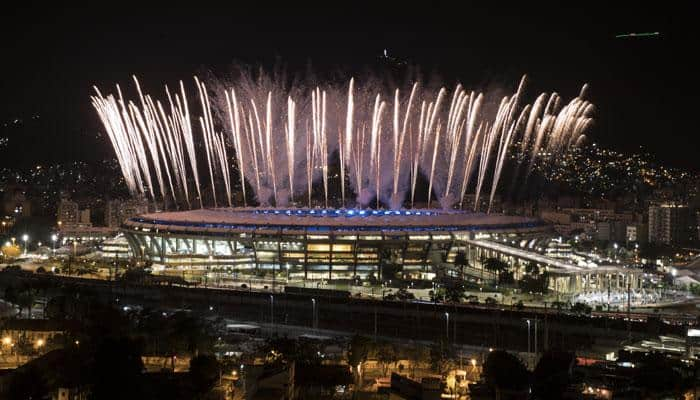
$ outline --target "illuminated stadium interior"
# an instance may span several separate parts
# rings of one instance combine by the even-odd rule
[[[135,255],[170,273],[194,274],[213,270],[227,276],[247,275],[261,277],[275,275],[279,279],[303,279],[308,280],[366,278],[371,274],[381,279],[382,267],[389,264],[397,267],[405,278],[430,280],[434,277],[436,265],[453,262],[456,253],[467,249],[464,240],[496,234],[528,234],[544,231],[546,227],[541,221],[530,218],[456,211],[426,210],[284,209],[218,208],[148,214],[124,222],[123,229]]]

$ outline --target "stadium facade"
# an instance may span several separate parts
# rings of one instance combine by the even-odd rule
[[[260,276],[272,272],[286,274],[287,279],[349,279],[355,277],[366,278],[371,274],[380,279],[384,265],[400,266],[404,276],[413,279],[432,279],[435,275],[436,266],[445,263],[453,263],[456,255],[467,248],[465,240],[497,234],[517,235],[541,233],[549,228],[540,220],[524,217],[437,210],[391,210],[218,208],[146,214],[126,220],[122,228],[135,256],[167,270],[176,271],[214,270],[234,274],[256,274]]]

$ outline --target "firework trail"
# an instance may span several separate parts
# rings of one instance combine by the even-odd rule
[[[354,78],[342,86],[293,84],[262,74],[243,74],[235,81],[212,80],[209,86],[195,76],[200,115],[191,117],[183,81],[177,94],[166,88],[166,107],[142,91],[138,80],[134,78],[139,105],[125,100],[118,85],[116,95],[104,95],[96,88],[91,99],[113,147],[127,186],[133,194],[192,207],[191,185],[195,187],[198,204],[203,207],[198,160],[206,162],[213,205],[233,205],[231,167],[237,168],[244,206],[248,204],[246,181],[250,184],[258,204],[283,206],[305,195],[307,207],[314,207],[313,191],[316,184],[323,188],[322,206],[369,206],[399,208],[407,201],[414,206],[419,174],[427,179],[427,202],[435,197],[443,208],[462,207],[467,192],[472,188],[474,195],[474,210],[479,210],[482,191],[488,190],[487,213],[491,210],[502,174],[511,157],[518,159],[512,176],[524,184],[542,154],[556,153],[581,144],[593,123],[594,106],[585,99],[587,88],[585,84],[578,96],[562,107],[559,94],[540,94],[531,105],[524,102],[525,76],[512,95],[501,98],[494,113],[486,112],[487,94],[467,90],[458,84],[450,94],[444,87],[434,90],[423,87],[417,80],[404,88],[393,88],[388,97],[375,80],[360,84]],[[329,163],[338,151],[340,200],[330,197]],[[523,162],[527,165],[524,174],[518,174]],[[348,199],[348,188],[356,196]],[[484,188],[490,176],[490,188]]]

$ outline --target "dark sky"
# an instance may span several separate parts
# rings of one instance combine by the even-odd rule
[[[116,83],[126,84],[132,74],[137,74],[147,89],[160,95],[162,84],[188,78],[204,68],[222,73],[233,60],[270,65],[278,59],[299,70],[310,60],[320,70],[342,67],[355,71],[374,63],[385,47],[394,56],[419,65],[424,71],[438,73],[450,86],[457,79],[471,87],[504,84],[514,88],[523,72],[530,76],[528,94],[556,90],[567,100],[576,95],[582,83],[590,83],[590,99],[598,106],[597,123],[591,135],[594,141],[625,152],[639,151],[639,145],[669,165],[700,169],[696,101],[692,87],[696,87],[698,36],[690,7],[673,6],[671,2],[640,2],[590,8],[554,6],[473,6],[461,8],[449,1],[439,5],[402,3],[391,9],[377,9],[378,2],[328,2],[336,6],[319,9],[282,9],[263,1],[265,8],[251,9],[238,5],[231,9],[188,2],[197,7],[152,9],[102,2],[99,8],[47,9],[39,6],[4,10],[0,22],[2,49],[0,96],[0,122],[8,123],[19,117],[23,123],[2,127],[2,136],[18,136],[36,144],[3,158],[15,161],[92,159],[110,154],[106,139],[94,138],[101,128],[88,100],[93,83],[108,91]],[[615,39],[617,33],[660,31],[658,38]],[[40,121],[30,119],[37,114]]]

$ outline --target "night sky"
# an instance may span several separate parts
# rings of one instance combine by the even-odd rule
[[[303,71],[309,61],[320,72],[343,68],[355,72],[376,64],[385,47],[391,56],[419,65],[426,75],[438,74],[451,89],[457,79],[470,88],[503,86],[513,91],[523,73],[529,74],[528,99],[533,99],[541,91],[557,91],[567,100],[577,95],[582,83],[590,83],[589,98],[598,106],[597,123],[591,135],[593,141],[624,152],[650,151],[668,165],[700,170],[697,98],[693,96],[697,72],[697,24],[689,7],[673,7],[669,1],[648,6],[642,2],[599,8],[526,7],[460,8],[449,3],[415,9],[408,1],[393,9],[376,10],[375,3],[340,2],[332,9],[279,9],[270,4],[260,9],[238,8],[228,9],[213,5],[186,9],[142,9],[115,3],[101,3],[99,8],[49,9],[38,7],[4,9],[0,21],[2,48],[2,82],[0,88],[0,135],[11,139],[9,147],[0,150],[0,164],[99,159],[112,154],[107,139],[95,136],[102,129],[89,101],[93,83],[110,93],[115,83],[128,84],[131,74],[137,74],[148,92],[161,96],[163,83],[173,84],[205,69],[224,73],[233,60],[269,66],[281,60],[289,69]],[[659,31],[660,37],[616,39],[618,33]]]

